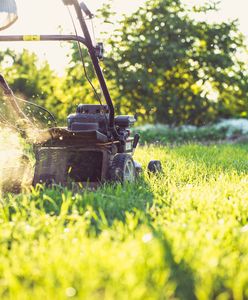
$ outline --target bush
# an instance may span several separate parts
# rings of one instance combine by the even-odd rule
[[[231,119],[229,120],[222,120],[215,124],[199,127],[188,125],[183,126],[179,127],[171,127],[167,125],[158,124],[154,125],[147,124],[147,125],[137,127],[133,130],[141,135],[141,143],[172,143],[195,142],[200,142],[217,141],[229,139],[230,140],[235,139],[248,134],[248,120],[244,119]]]

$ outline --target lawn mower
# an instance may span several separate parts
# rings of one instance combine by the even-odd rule
[[[43,109],[49,116],[52,121],[53,126],[44,130],[39,129],[34,119],[23,109],[21,105],[2,75],[0,78],[0,84],[16,119],[19,127],[24,132],[29,128],[37,128],[36,134],[47,137],[33,141],[35,157],[35,168],[33,184],[43,183],[48,185],[53,184],[58,184],[65,186],[73,182],[95,186],[105,181],[133,182],[142,169],[140,164],[134,161],[132,157],[140,139],[138,133],[131,137],[130,128],[136,121],[134,117],[129,115],[123,115],[115,116],[115,109],[99,63],[103,56],[104,49],[102,43],[94,45],[85,20],[86,17],[91,19],[93,15],[84,3],[79,4],[78,0],[62,0],[65,6],[74,7],[84,37],[78,35],[75,28],[75,35],[0,35],[0,41],[4,42],[19,41],[73,41],[78,43],[82,61],[84,65],[82,48],[80,44],[86,46],[104,97],[106,105],[102,104],[101,99],[93,85],[89,80],[99,104],[79,104],[75,113],[69,115],[67,119],[67,127],[56,127],[52,114],[31,102],[32,107]],[[15,0],[0,0],[0,13],[5,12],[9,16],[9,24],[13,23],[17,17]],[[148,170],[154,173],[163,171],[159,160],[152,160],[148,166]],[[5,22],[2,28],[9,26]]]

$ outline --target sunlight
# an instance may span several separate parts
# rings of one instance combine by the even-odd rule
[[[0,197],[1,195],[3,186],[8,189],[12,185],[15,187],[19,186],[23,184],[31,183],[32,179],[32,173],[31,166],[26,164],[25,162],[24,147],[22,143],[18,134],[12,131],[8,128],[1,128],[0,139],[0,167],[1,171],[0,174]]]
[[[4,30],[1,34],[57,34],[61,33],[68,34],[73,33],[73,27],[66,8],[63,4],[61,0],[41,0],[43,1],[35,0],[17,0],[19,19],[11,28]],[[27,43],[2,43],[0,48],[4,50],[9,47],[13,48],[18,51],[20,51],[24,48],[34,52],[39,56],[41,60],[48,60],[52,68],[56,70],[62,76],[64,69],[71,59],[66,56],[71,46],[67,43],[42,42],[38,44],[34,42]],[[137,0],[133,2],[131,6],[123,5],[123,1],[119,0],[114,0],[114,10],[120,13],[129,13],[135,10],[144,0]],[[92,11],[94,13],[105,2],[102,0],[99,1],[95,0],[93,1],[85,1]],[[103,29],[96,25],[96,31],[95,29],[96,36],[99,36],[99,32]]]
[[[18,21],[10,28],[2,32],[2,34],[42,34],[63,33],[68,34],[73,33],[73,28],[67,10],[61,0],[17,0],[19,17]],[[65,67],[69,63],[70,59],[65,55],[69,53],[70,45],[67,43],[59,43],[43,42],[38,44],[36,43],[8,43],[1,44],[1,49],[3,50],[9,47],[13,48],[18,51],[20,51],[24,48],[34,52],[39,56],[41,60],[48,60],[52,68],[62,75]],[[247,1],[240,0],[236,0],[235,4],[230,0],[222,0],[219,12],[210,13],[206,16],[200,16],[201,20],[203,17],[209,21],[226,21],[229,19],[238,19],[240,24],[240,28],[244,34],[248,35],[248,27],[246,13],[248,6]],[[146,0],[133,0],[129,6],[122,0],[113,0],[113,9],[118,13],[114,21],[118,24],[118,20],[123,12],[128,14],[134,12]],[[86,4],[89,6],[93,13],[95,13],[97,9],[103,5],[104,0],[85,0]],[[95,29],[96,37],[99,37],[99,33],[102,29],[102,27],[95,19]],[[187,3],[199,4],[204,2],[204,0],[188,0]],[[113,27],[108,27],[108,30],[113,30]]]
[[[35,0],[17,0],[19,19],[11,28],[2,32],[2,34],[58,34],[62,32],[66,33],[70,33],[72,29],[66,8],[63,6],[61,1],[57,0],[50,1],[46,0],[41,1]],[[38,44],[33,42],[29,43],[5,43],[0,45],[3,48],[11,47],[20,52],[24,48],[34,52],[39,56],[41,60],[48,60],[51,65],[58,73],[62,74],[65,66],[68,62],[66,55],[69,49],[70,45],[65,43],[61,45],[59,43],[43,42]]]

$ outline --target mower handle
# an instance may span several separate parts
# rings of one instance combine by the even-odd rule
[[[114,118],[115,116],[115,110],[113,104],[107,85],[99,63],[98,58],[96,54],[95,48],[93,45],[91,37],[87,26],[83,16],[82,9],[84,13],[90,17],[92,16],[91,12],[89,10],[86,5],[82,2],[80,6],[78,0],[62,0],[65,5],[70,5],[74,6],[81,28],[84,34],[88,50],[93,64],[96,75],[98,79],[105,99],[109,109],[109,129],[111,133],[114,137],[118,136],[117,132],[116,131]]]
[[[88,8],[86,4],[83,2],[81,2],[80,5],[81,8],[84,12],[89,18],[93,18],[94,16]],[[75,3],[75,1],[73,0],[62,0],[62,2],[67,6],[76,4]],[[77,0],[76,1],[77,3]]]
[[[13,92],[6,81],[3,75],[1,73],[0,75],[0,85],[3,90],[6,96],[7,95],[13,95]]]
[[[3,89],[4,93],[7,97],[9,103],[13,109],[16,114],[17,118],[23,119],[28,121],[29,122],[30,122],[28,118],[19,106],[15,99],[15,98],[14,94],[12,90],[9,86],[7,82],[2,74],[0,74],[0,87]]]
[[[102,72],[96,52],[96,48],[94,46],[87,26],[83,16],[82,10],[87,14],[85,5],[80,6],[78,0],[62,0],[65,5],[73,5],[75,10],[82,30],[85,38],[70,36],[0,36],[0,41],[28,41],[51,40],[61,40],[59,39],[68,40],[76,40],[85,44],[88,49],[94,68],[97,77],[100,84],[101,88],[103,94],[109,109],[109,122],[108,126],[112,137],[118,137],[118,134],[116,130],[114,116],[115,118],[115,110],[113,104],[104,76]],[[0,85],[3,89],[9,96],[13,96],[13,91],[9,87],[7,83],[2,76],[0,79]],[[21,115],[20,109],[15,101],[13,97],[9,97],[12,98],[12,105],[17,112]]]

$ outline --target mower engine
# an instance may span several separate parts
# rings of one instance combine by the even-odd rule
[[[92,87],[95,95],[100,105],[90,105],[80,104],[77,108],[76,113],[68,116],[67,127],[54,127],[41,130],[36,120],[40,113],[36,114],[30,118],[31,111],[23,111],[23,103],[28,103],[33,107],[40,109],[48,114],[52,124],[56,123],[51,113],[35,104],[21,99],[21,106],[19,100],[14,94],[4,79],[0,75],[0,84],[6,96],[7,106],[11,108],[15,114],[14,118],[18,122],[18,126],[11,126],[21,131],[22,135],[26,135],[33,140],[36,163],[33,184],[43,183],[48,184],[58,184],[67,186],[74,182],[94,186],[106,181],[133,182],[141,170],[141,166],[133,160],[132,156],[139,141],[139,135],[130,136],[130,128],[136,121],[134,117],[125,115],[115,116],[115,108],[100,65],[100,61],[103,56],[103,47],[102,43],[94,45],[86,23],[86,19],[92,19],[93,15],[83,2],[79,4],[78,0],[62,0],[63,4],[67,6],[70,13],[70,6],[74,7],[78,22],[84,35],[79,37],[73,20],[72,20],[75,30],[75,35],[0,35],[0,41],[77,41],[85,76]],[[102,105],[102,101],[87,74],[81,44],[86,47],[101,89],[102,94],[107,105]],[[15,0],[4,0],[0,5],[0,12],[7,12],[9,17],[16,14]],[[148,166],[148,171],[159,174],[162,170],[160,161],[151,161]],[[6,10],[5,1],[12,3],[11,9]],[[31,129],[31,133],[27,134],[27,129]],[[16,19],[9,21],[8,26]],[[5,114],[2,119],[6,119]]]
[[[35,146],[36,162],[34,184],[41,183],[49,184],[54,183],[65,185],[75,182],[94,186],[101,182],[112,180],[125,181],[123,180],[133,181],[141,168],[138,164],[134,162],[131,156],[138,143],[138,135],[133,138],[130,137],[130,128],[135,122],[134,116],[119,116],[115,117],[115,124],[119,139],[110,142],[108,136],[108,129],[106,125],[109,117],[108,107],[105,105],[84,105],[82,104],[78,106],[76,113],[68,116],[68,128],[53,128],[49,130],[51,138],[43,143]]]

